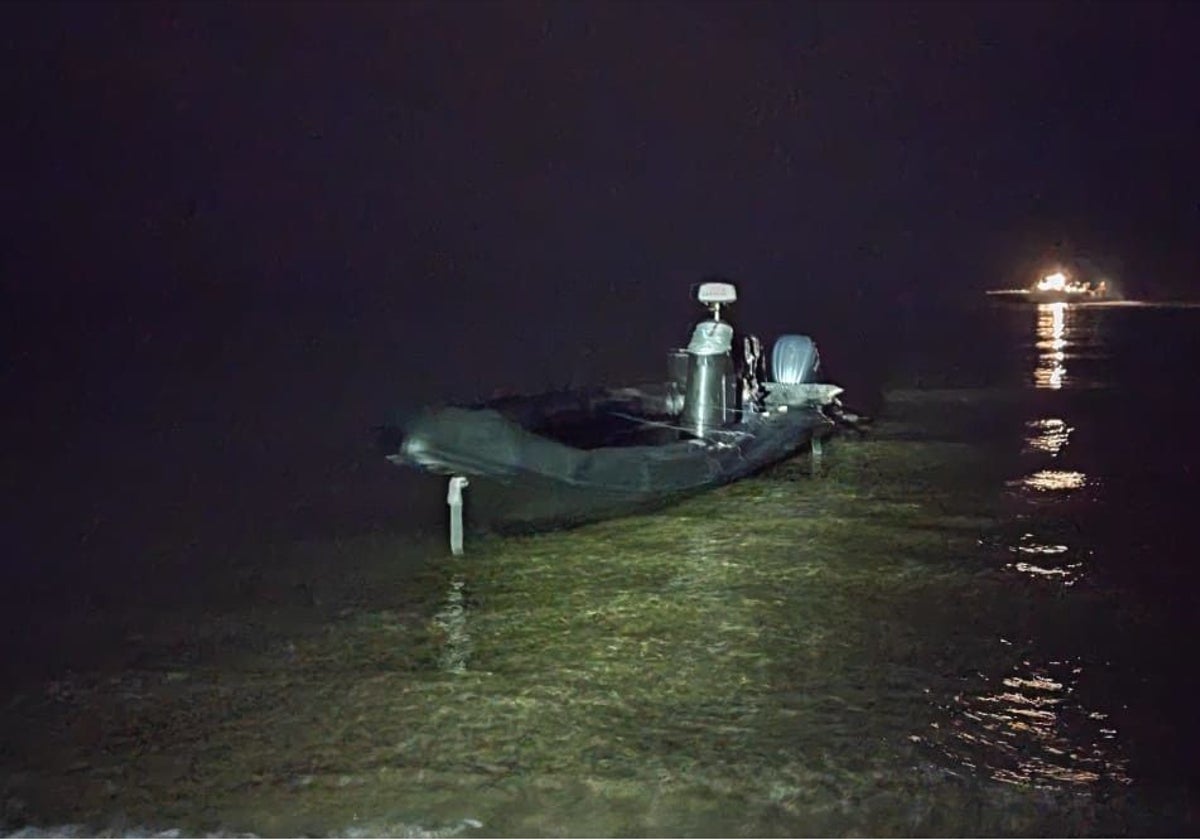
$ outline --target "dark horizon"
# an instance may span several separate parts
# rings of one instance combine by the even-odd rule
[[[34,4],[8,6],[5,83],[10,127],[6,141],[16,180],[6,192],[7,285],[20,299],[47,295],[197,297],[228,287],[263,296],[353,296],[449,319],[464,302],[480,312],[569,291],[590,312],[618,287],[622,305],[673,300],[678,283],[723,273],[762,288],[765,311],[815,297],[942,298],[1004,285],[1054,249],[1068,248],[1111,267],[1146,297],[1193,294],[1200,263],[1198,220],[1200,122],[1192,100],[1200,75],[1192,58],[1200,17],[1190,4],[560,4]]]

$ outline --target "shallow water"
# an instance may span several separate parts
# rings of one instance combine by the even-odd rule
[[[914,343],[867,438],[840,438],[814,463],[806,454],[754,478],[657,512],[554,534],[471,542],[465,556],[388,534],[290,545],[294,570],[320,597],[249,601],[134,622],[146,629],[117,662],[26,686],[8,700],[4,716],[6,825],[76,824],[121,834],[176,825],[193,832],[277,834],[520,835],[1099,835],[1195,832],[1191,661],[1191,538],[1181,527],[1197,496],[1183,427],[1196,418],[1195,405],[1167,398],[1166,383],[1187,371],[1199,314],[1178,309],[981,309],[947,332],[992,343],[945,354],[935,341]],[[327,571],[314,584],[299,561]],[[388,579],[400,556],[411,570]]]

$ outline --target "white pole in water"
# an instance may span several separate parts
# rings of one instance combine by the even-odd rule
[[[814,436],[810,441],[812,464],[814,469],[820,466],[822,456],[823,446],[823,442],[822,438]]]
[[[449,481],[447,500],[450,510],[450,545],[453,555],[463,555],[463,544],[463,490],[469,483],[467,478],[459,476],[453,476]]]

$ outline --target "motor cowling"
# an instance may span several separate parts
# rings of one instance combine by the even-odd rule
[[[820,359],[816,345],[809,336],[790,334],[779,337],[773,345],[771,357],[772,380],[777,383],[789,385],[816,382],[820,369]]]

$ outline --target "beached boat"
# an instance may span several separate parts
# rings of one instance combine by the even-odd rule
[[[700,284],[696,298],[711,309],[712,317],[697,324],[687,348],[669,352],[666,382],[617,388],[593,388],[497,399],[473,405],[426,409],[404,423],[381,426],[379,440],[388,460],[399,466],[451,476],[448,502],[462,506],[462,488],[470,486],[466,521],[476,528],[505,531],[563,527],[631,512],[743,478],[830,435],[839,416],[841,387],[820,382],[819,356],[814,342],[805,335],[784,335],[775,342],[771,358],[772,380],[765,379],[766,364],[757,337],[743,335],[738,362],[733,361],[733,327],[721,319],[720,308],[736,301],[736,288],[725,281]]]

